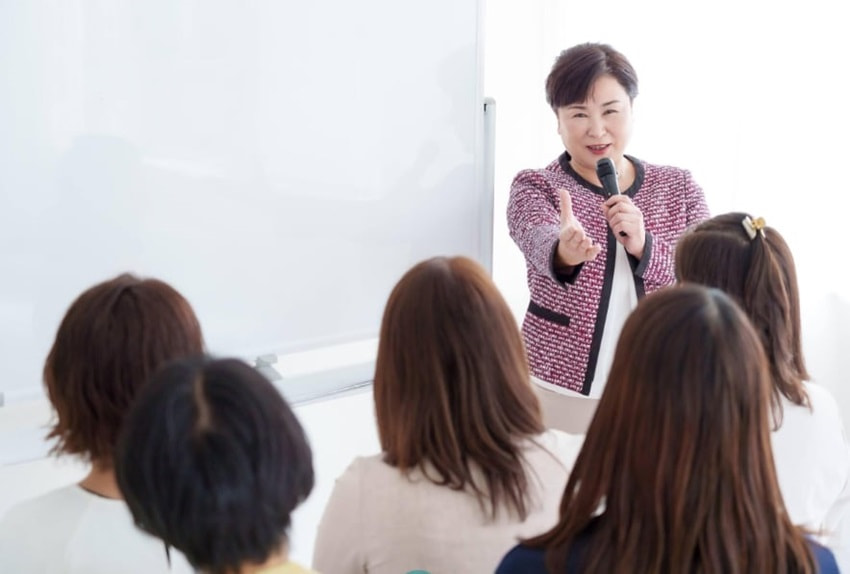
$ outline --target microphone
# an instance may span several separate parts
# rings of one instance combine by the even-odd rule
[[[608,156],[598,160],[596,168],[596,172],[599,179],[605,192],[606,197],[609,197],[620,194],[616,170],[612,160]],[[620,231],[619,235],[623,238],[627,236],[626,232]]]
[[[597,162],[596,171],[598,177],[601,183],[607,197],[609,197],[620,194],[617,178],[617,174],[612,160],[608,157],[604,157]]]

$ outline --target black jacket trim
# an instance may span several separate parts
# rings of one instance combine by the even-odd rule
[[[607,198],[604,188],[594,184],[584,178],[574,170],[570,163],[572,157],[565,151],[558,159],[559,165],[564,172],[572,177],[586,188],[605,199]],[[622,194],[632,197],[640,190],[643,184],[645,176],[645,171],[642,162],[638,159],[627,154],[623,156],[632,163],[635,171],[635,179],[631,186],[625,190],[620,190]]]
[[[581,393],[585,395],[589,395],[596,370],[604,327],[610,301],[610,297],[613,285],[613,277],[616,261],[616,250],[619,244],[614,237],[612,231],[608,227],[607,255],[603,286],[596,316],[591,347]]]
[[[548,309],[541,306],[530,300],[528,308],[529,313],[547,321],[566,327],[568,327],[570,323],[570,317],[567,316]]]
[[[632,265],[633,273],[636,277],[641,278],[645,272],[651,258],[653,250],[653,235],[647,230],[645,233],[645,243],[643,256],[640,261],[630,255],[630,260],[636,262]]]

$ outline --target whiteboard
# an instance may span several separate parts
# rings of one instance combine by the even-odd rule
[[[435,254],[468,255],[488,265],[491,246],[492,178],[487,176],[481,84],[480,9],[478,0],[435,0],[419,3],[378,0],[306,2],[278,1],[149,0],[141,3],[106,0],[0,1],[0,270],[0,392],[8,399],[41,392],[41,367],[64,312],[81,290],[124,271],[164,279],[184,294],[198,313],[210,352],[247,357],[312,349],[376,337],[385,300],[394,284],[413,263]]]

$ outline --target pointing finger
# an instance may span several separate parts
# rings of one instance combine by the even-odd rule
[[[571,201],[571,198],[568,191],[562,188],[559,188],[560,208],[560,221],[562,226],[573,217]]]

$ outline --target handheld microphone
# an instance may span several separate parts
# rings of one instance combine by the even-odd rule
[[[608,157],[604,157],[597,162],[596,171],[598,177],[601,183],[607,197],[609,197],[620,194],[617,178],[617,174],[612,160]]]
[[[607,197],[609,197],[620,194],[616,169],[611,158],[605,157],[598,160],[596,168],[596,172]],[[619,234],[622,238],[628,235],[622,231]]]

